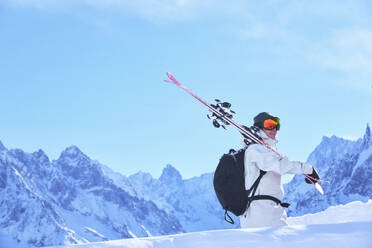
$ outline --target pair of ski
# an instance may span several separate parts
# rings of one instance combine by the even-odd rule
[[[220,107],[220,100],[215,100],[219,103],[216,105],[212,105],[207,102],[189,90],[187,88],[177,81],[175,77],[171,73],[167,72],[167,76],[172,81],[164,80],[165,82],[174,84],[192,96],[208,108],[212,112],[212,116],[214,121],[213,123],[216,128],[215,121],[220,121],[227,125],[231,125],[238,129],[238,131],[252,141],[256,143],[264,145],[267,148],[271,150],[283,159],[284,156],[271,146],[258,137],[257,136],[254,131],[240,124],[233,119],[231,114],[226,111],[226,109]],[[314,178],[306,174],[302,174],[309,179],[314,186],[319,192],[323,196],[324,192],[318,182],[328,182],[318,179]],[[229,106],[231,104],[226,104]]]

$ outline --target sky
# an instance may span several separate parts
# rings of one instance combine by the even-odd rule
[[[208,110],[202,105],[177,87],[163,82],[168,71],[189,89],[209,102],[217,98],[231,103],[235,120],[245,125],[251,126],[253,117],[260,112],[266,111],[281,118],[281,129],[278,133],[278,150],[292,160],[305,161],[325,135],[335,135],[349,139],[356,139],[363,136],[367,123],[372,123],[372,3],[368,1],[294,1],[150,0],[129,1],[125,0],[0,0],[0,103],[1,107],[0,140],[8,149],[19,148],[27,152],[33,152],[42,149],[51,160],[57,159],[66,147],[75,145],[91,158],[125,175],[130,175],[140,171],[151,173],[155,177],[159,177],[164,167],[169,163],[178,169],[185,179],[214,171],[221,155],[231,148],[239,149],[241,142],[240,134],[231,127],[226,130],[214,128],[207,118]]]

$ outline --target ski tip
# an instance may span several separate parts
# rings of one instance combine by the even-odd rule
[[[172,80],[173,81],[177,81],[173,75],[169,72],[167,72],[167,74],[168,78]]]
[[[175,81],[172,79],[174,79],[173,75],[169,72],[166,72],[167,77],[173,81]],[[168,80],[163,80],[164,82],[169,83],[174,83]]]
[[[173,75],[169,72],[165,73],[167,74],[168,78],[172,80],[173,81],[175,81],[175,79]]]
[[[179,86],[180,86],[180,84],[173,75],[169,72],[166,73],[169,79],[175,84]]]
[[[171,80],[173,81],[174,77],[175,76],[171,75],[173,74],[168,71],[167,73],[167,77]]]
[[[322,187],[317,183],[314,184],[315,187],[321,195],[324,195],[324,191]]]

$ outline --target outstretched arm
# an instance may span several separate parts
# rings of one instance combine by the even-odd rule
[[[281,175],[288,174],[311,174],[313,171],[313,167],[309,164],[295,161],[291,161],[286,157],[281,157],[277,155],[277,154],[261,145],[252,145],[246,150],[245,157],[246,161],[252,162],[260,169],[266,171],[272,171],[277,173]]]

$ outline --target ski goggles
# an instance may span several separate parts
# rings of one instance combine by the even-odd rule
[[[272,119],[268,119],[263,122],[263,128],[269,130],[273,130],[275,127],[278,131],[280,128],[280,122],[279,118],[274,118]]]

